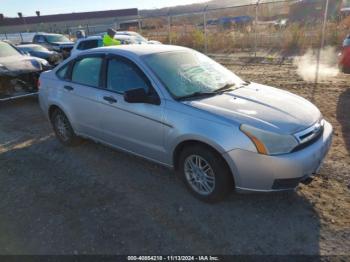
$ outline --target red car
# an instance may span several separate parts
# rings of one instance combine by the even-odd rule
[[[343,48],[339,56],[339,66],[343,73],[350,73],[350,35],[348,35],[344,41],[343,44]]]

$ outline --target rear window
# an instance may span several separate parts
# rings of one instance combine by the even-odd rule
[[[80,50],[86,50],[99,47],[100,46],[102,46],[98,43],[101,42],[102,44],[102,41],[100,41],[97,39],[93,40],[91,40],[81,41],[78,46],[77,49]]]

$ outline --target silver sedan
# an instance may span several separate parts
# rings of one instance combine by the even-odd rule
[[[190,191],[198,198],[205,201],[216,201],[222,199],[234,188],[241,191],[276,191],[293,189],[302,181],[313,175],[318,170],[330,147],[332,138],[332,127],[313,104],[298,96],[279,89],[243,80],[227,69],[201,53],[182,47],[163,45],[130,45],[89,50],[69,59],[53,70],[42,74],[40,78],[40,105],[50,121],[59,140],[67,146],[79,143],[79,137],[84,137],[139,156],[175,169]]]

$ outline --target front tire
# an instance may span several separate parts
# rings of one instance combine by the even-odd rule
[[[199,145],[187,147],[181,152],[179,160],[179,168],[178,170],[179,174],[189,190],[196,198],[206,202],[217,202],[225,198],[232,190],[234,185],[232,175],[224,159],[215,151],[207,147]]]
[[[73,129],[68,119],[64,113],[60,110],[58,109],[53,112],[53,113],[51,117],[51,122],[55,133],[59,141],[63,144],[67,146],[74,146],[80,143],[80,138],[75,134]]]

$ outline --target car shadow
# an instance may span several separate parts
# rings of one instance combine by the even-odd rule
[[[342,130],[343,137],[347,151],[350,153],[350,102],[350,90],[348,87],[341,95],[340,93],[339,100],[337,106],[337,111],[336,113],[338,122],[340,123]]]
[[[0,154],[0,254],[199,254],[260,254],[271,255],[302,254],[320,254],[320,220],[310,201],[298,192],[266,194],[242,194],[232,193],[225,201],[215,204],[208,204],[198,201],[189,194],[179,179],[168,169],[139,158],[90,142],[71,148],[64,147],[48,134],[40,134],[46,138],[38,136],[34,142],[19,148],[13,147]]]

